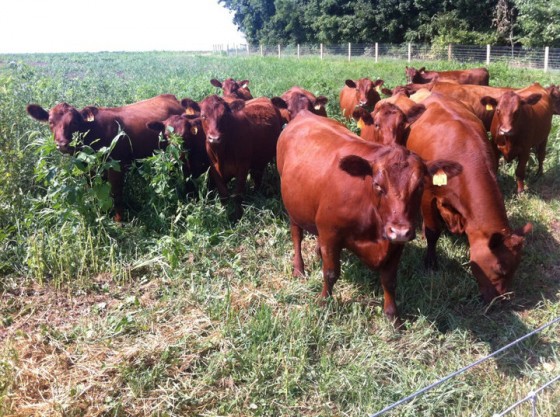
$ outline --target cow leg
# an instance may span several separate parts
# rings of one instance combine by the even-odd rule
[[[226,183],[223,178],[213,166],[210,167],[209,178],[211,182],[217,190],[220,197],[221,203],[225,206],[229,197],[229,191],[227,187]]]
[[[321,294],[321,298],[326,298],[332,295],[333,288],[340,275],[340,264],[341,248],[339,243],[335,239],[327,237],[327,239],[320,234],[318,238],[321,250],[323,279],[323,288]]]
[[[547,141],[546,140],[536,147],[536,151],[538,162],[538,168],[537,175],[540,175],[539,176],[543,174],[543,165],[545,157]]]
[[[255,191],[259,191],[261,187],[264,174],[264,168],[262,169],[258,168],[260,169],[252,169],[251,172],[251,176],[253,180],[254,184],[254,189]]]
[[[234,193],[233,192],[232,196],[234,207],[234,213],[233,220],[236,221],[242,217],[243,213],[242,203],[245,192],[247,179],[248,171],[245,171],[236,177],[236,181]]]
[[[390,249],[391,252],[386,262],[380,269],[380,274],[381,282],[384,293],[384,312],[388,319],[393,322],[399,327],[401,323],[398,314],[396,303],[397,272],[399,263],[404,247],[404,245],[395,245]]]
[[[290,219],[290,230],[293,244],[294,248],[293,269],[293,276],[304,276],[304,264],[301,249],[301,245],[303,238],[303,229],[296,224]]]
[[[518,163],[515,174],[516,174],[517,188],[517,192],[518,194],[523,192],[524,190],[524,181],[526,173],[526,166],[529,158],[529,154],[528,151],[526,155],[521,155],[520,154]]]
[[[437,216],[437,210],[436,203],[431,194],[425,192],[422,199],[421,208],[423,219],[423,225],[424,233],[427,243],[427,251],[425,259],[425,267],[429,269],[437,269],[437,257],[436,248],[437,242],[441,234],[441,228]]]
[[[109,169],[107,173],[107,178],[111,188],[111,195],[113,199],[114,215],[113,220],[116,222],[123,222],[124,206],[123,197],[124,175],[124,169],[121,165],[121,170],[119,171],[113,169]]]

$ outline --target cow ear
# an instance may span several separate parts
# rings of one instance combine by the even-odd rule
[[[185,109],[185,114],[188,115],[193,115],[197,113],[200,113],[201,110],[199,104],[193,100],[189,98],[184,98],[181,100],[181,104]]]
[[[426,110],[426,107],[422,104],[415,104],[406,112],[407,122],[408,126],[409,126],[419,119],[423,114]]]
[[[219,80],[215,79],[211,79],[210,82],[212,85],[218,88],[222,88],[222,84]]]
[[[280,97],[272,97],[271,100],[272,104],[276,107],[280,109],[287,109],[288,107],[288,106],[285,100],[284,100]]]
[[[483,96],[480,101],[483,106],[485,106],[486,110],[489,111],[495,110],[496,107],[498,103],[497,100],[489,96]]]
[[[364,127],[364,123],[366,125],[372,125],[373,123],[373,118],[369,112],[365,109],[362,107],[358,107],[353,111],[352,116],[355,121],[358,122],[358,126],[360,129]]]
[[[488,247],[489,245],[490,250],[494,251],[495,250],[504,243],[505,237],[503,234],[499,233],[493,233],[489,240]]]
[[[95,118],[98,113],[98,108],[93,106],[87,106],[81,110],[81,114],[84,121],[88,122],[92,122],[96,119]]]
[[[381,91],[383,94],[389,97],[391,97],[393,94],[392,90],[391,90],[387,88],[382,88]]]
[[[526,224],[521,228],[515,229],[514,234],[520,236],[525,236],[533,231],[533,226],[530,222]]]
[[[524,104],[533,105],[539,102],[542,97],[542,94],[540,94],[534,93],[522,100],[523,105]]]
[[[241,88],[248,88],[249,80],[242,80],[244,81],[240,81],[239,84]]]
[[[229,103],[230,111],[237,112],[241,110],[245,107],[245,101],[243,100],[235,100]]]
[[[45,110],[39,105],[35,104],[29,104],[26,108],[27,113],[33,118],[39,121],[43,122],[47,122],[49,118],[49,113]]]
[[[384,80],[380,79],[379,79],[375,81],[374,84],[375,87],[380,87],[384,84]]]
[[[322,95],[320,96],[318,96],[315,101],[315,105],[320,105],[324,107],[328,102],[328,98]]]
[[[163,122],[159,121],[157,121],[147,122],[146,127],[149,129],[160,133],[164,131],[165,127]]]
[[[349,87],[350,88],[355,88],[357,87],[355,82],[353,80],[349,79],[345,80],[345,85]]]
[[[435,185],[446,185],[448,179],[452,178],[460,174],[463,169],[462,165],[454,161],[444,160],[437,160],[426,163],[428,171],[428,175],[432,178],[432,183]]]
[[[340,160],[339,165],[340,169],[346,172],[352,176],[365,178],[367,176],[373,176],[373,170],[369,162],[361,157],[356,155],[349,155],[344,157]]]

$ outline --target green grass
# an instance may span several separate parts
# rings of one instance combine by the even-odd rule
[[[400,267],[397,301],[406,325],[398,332],[382,315],[382,292],[377,272],[368,270],[349,252],[343,255],[342,276],[336,285],[334,298],[324,306],[316,302],[323,281],[312,237],[303,241],[308,277],[291,277],[292,245],[274,166],[268,169],[262,194],[248,193],[244,216],[236,225],[229,222],[227,212],[201,179],[198,199],[185,200],[164,180],[165,161],[159,156],[132,171],[127,179],[128,220],[122,227],[111,222],[101,185],[89,184],[74,160],[56,153],[47,127],[26,116],[25,106],[33,101],[47,108],[62,100],[78,107],[93,104],[104,106],[122,105],[165,92],[198,100],[217,91],[208,80],[230,77],[249,80],[253,95],[277,96],[295,84],[329,97],[328,113],[341,121],[337,97],[345,79],[367,76],[384,79],[389,89],[404,82],[404,62],[332,59],[225,58],[175,53],[103,53],[0,56],[0,411],[0,415],[309,416],[366,416],[495,350],[560,315],[560,202],[560,129],[555,115],[543,177],[536,178],[536,161],[529,161],[528,194],[515,197],[514,165],[501,166],[499,177],[511,223],[516,228],[530,221],[535,224],[514,282],[515,297],[507,303],[486,307],[479,300],[477,286],[469,270],[467,239],[447,234],[439,241],[440,270],[428,273],[423,267],[425,243],[420,237],[406,246]],[[500,411],[560,373],[560,332],[556,326],[386,415],[395,416],[487,416]],[[559,74],[492,65],[490,69],[492,85],[524,86],[532,82],[559,83]],[[554,416],[560,408],[560,386],[556,385],[539,395],[538,416]],[[450,69],[459,66],[451,62],[437,62],[427,68]],[[510,415],[528,415],[528,403]],[[97,156],[96,167],[105,163]]]

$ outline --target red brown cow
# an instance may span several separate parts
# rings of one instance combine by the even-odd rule
[[[463,70],[441,71],[426,71],[425,67],[418,69],[406,66],[405,71],[407,83],[418,83],[416,84],[428,83],[432,81],[447,81],[456,82],[460,84],[466,84],[489,85],[489,71],[485,68],[479,68]]]
[[[343,115],[346,119],[350,119],[354,110],[357,106],[364,107],[371,109],[380,100],[380,96],[378,90],[384,82],[383,80],[379,80],[373,81],[368,78],[362,78],[356,81],[349,79],[345,81],[345,85],[340,93],[340,107]]]
[[[428,246],[426,261],[428,267],[436,267],[436,245],[444,224],[453,233],[466,234],[470,247],[470,264],[483,298],[487,302],[507,292],[514,274],[520,262],[525,234],[532,229],[531,223],[514,232],[509,224],[503,199],[496,178],[494,156],[484,128],[480,120],[459,101],[434,93],[423,102],[427,110],[411,127],[406,146],[426,161],[443,159],[461,162],[464,172],[451,179],[441,176],[441,182],[449,186],[431,185],[425,189],[422,200],[422,214],[424,222],[424,232]]]
[[[409,133],[410,127],[425,111],[425,106],[414,102],[404,95],[398,95],[390,98],[379,101],[376,105],[373,112],[369,113],[364,108],[358,108],[354,111],[353,116],[361,130],[360,137],[367,141],[388,145],[394,144],[405,145]]]
[[[494,106],[495,110],[491,127],[492,140],[507,162],[518,159],[518,164],[516,170],[517,192],[520,193],[524,191],[524,183],[526,168],[531,148],[535,148],[538,161],[538,175],[542,175],[547,142],[551,128],[552,118],[555,109],[548,93],[540,84],[536,83],[524,89],[504,93],[498,100],[490,97],[485,97],[481,99],[482,104]]]
[[[109,147],[121,128],[125,135],[120,137],[110,155],[115,160],[120,161],[121,167],[120,171],[108,170],[108,180],[111,186],[111,191],[114,202],[115,220],[120,222],[123,218],[123,182],[125,169],[133,160],[145,158],[152,155],[160,146],[159,137],[157,133],[147,128],[146,124],[151,121],[158,120],[163,120],[174,114],[182,114],[185,110],[175,96],[170,94],[165,94],[153,98],[120,107],[100,107],[88,106],[80,110],[66,103],[58,104],[48,111],[36,104],[27,105],[27,113],[35,119],[42,122],[48,122],[58,149],[64,153],[74,153],[77,149],[71,144],[75,133],[83,133],[82,142],[97,150],[103,147]]]
[[[546,88],[546,90],[548,94],[552,104],[553,108],[553,113],[556,115],[560,115],[560,86],[557,86],[553,84],[550,85],[550,86]]]
[[[184,98],[181,103],[186,109],[186,113],[179,115],[173,115],[163,121],[153,121],[148,123],[147,127],[163,135],[164,138],[167,142],[173,134],[179,136],[183,139],[183,146],[184,154],[182,155],[183,163],[183,173],[185,178],[197,178],[207,171],[210,166],[210,161],[206,149],[206,141],[200,117],[200,108],[196,102]],[[193,187],[187,191],[194,191]]]
[[[247,100],[254,99],[248,87],[249,80],[245,80],[237,82],[234,78],[228,78],[221,82],[216,79],[211,79],[210,83],[214,86],[223,90],[223,96],[226,101],[231,101],[239,99],[247,101]]]
[[[282,121],[279,111],[268,98],[259,98],[246,102],[239,100],[228,103],[216,94],[206,98],[200,103],[202,124],[206,137],[206,148],[211,162],[210,175],[224,203],[231,196],[226,185],[232,178],[236,179],[235,190],[232,196],[235,210],[234,219],[239,219],[242,215],[242,202],[248,174],[250,173],[256,189],[260,187],[265,168],[269,162],[273,160],[276,153],[276,143],[282,128]]]
[[[321,95],[317,97],[313,93],[298,86],[294,86],[284,93],[283,93],[281,97],[287,104],[287,113],[283,111],[283,117],[288,121],[292,119],[302,110],[306,109],[318,115],[327,117],[327,113],[325,107],[328,101],[326,97]]]
[[[370,268],[379,268],[384,292],[384,312],[391,319],[397,318],[397,309],[395,301],[396,277],[398,265],[405,242],[409,241],[415,237],[415,225],[423,187],[426,178],[441,170],[451,177],[459,173],[462,167],[455,162],[435,161],[426,165],[420,158],[400,146],[388,147],[364,141],[336,121],[315,115],[305,109],[284,129],[278,141],[277,164],[281,179],[282,198],[290,219],[291,234],[295,252],[293,261],[294,275],[304,275],[304,265],[301,252],[301,245],[304,230],[318,236],[318,244],[322,260],[323,286],[321,297],[331,296],[334,285],[340,275],[340,258],[342,249],[346,248],[354,253]]]

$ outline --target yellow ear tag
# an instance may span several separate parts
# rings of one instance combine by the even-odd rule
[[[190,107],[188,107],[185,112],[186,115],[194,115],[195,113],[195,111]]]
[[[489,111],[495,110],[494,109],[493,105],[489,104],[486,105],[486,110]]]
[[[87,122],[93,122],[95,119],[94,115],[91,113],[89,113],[86,119]]]
[[[196,126],[192,126],[190,130],[191,134],[193,135],[197,135],[198,131],[198,128]]]
[[[378,93],[379,93],[383,92],[381,90],[381,86],[379,85],[377,86],[375,87],[377,88],[375,88]]]
[[[314,107],[315,110],[319,110],[323,107],[319,104],[318,104],[314,106]]]
[[[439,169],[433,177],[433,185],[438,186],[442,186],[447,185],[447,176],[445,172],[441,169]]]
[[[361,129],[363,129],[365,125],[365,124],[362,118],[360,118],[357,123],[357,127]]]

